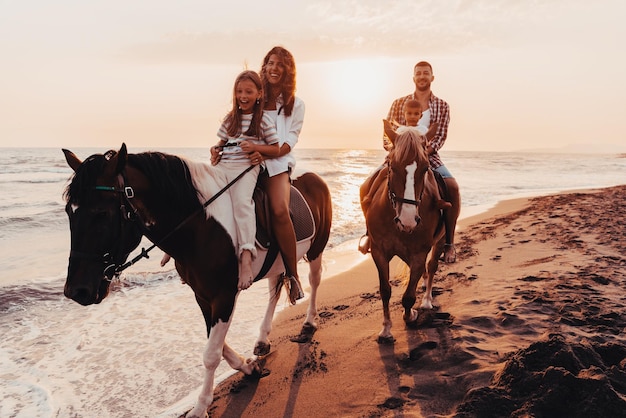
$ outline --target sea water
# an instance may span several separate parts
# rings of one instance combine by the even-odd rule
[[[193,404],[203,378],[202,354],[206,341],[206,330],[202,316],[189,287],[182,284],[171,263],[162,268],[158,265],[162,252],[158,250],[128,269],[113,283],[110,295],[99,305],[84,307],[62,296],[69,251],[69,229],[62,194],[72,173],[60,149],[42,148],[34,149],[0,148],[0,368],[0,417],[175,417]],[[566,190],[603,187],[622,184],[626,181],[626,157],[617,155],[459,152],[444,152],[441,156],[459,183],[463,201],[462,218],[482,211],[504,199],[547,194]],[[356,251],[356,241],[365,228],[359,202],[359,187],[367,176],[383,162],[385,152],[376,150],[295,149],[298,164],[295,174],[314,170],[328,183],[333,198],[333,223],[329,244],[324,254],[324,279],[351,265],[336,261],[347,254],[354,264],[367,258]],[[246,357],[250,356],[268,298],[267,284],[261,280],[241,294],[227,340],[232,347]],[[157,150],[208,162],[209,149],[167,148]],[[106,149],[73,149],[81,159]],[[223,361],[217,372],[219,382],[232,372]],[[306,263],[300,262],[299,270],[306,288]],[[279,304],[279,309],[289,309],[284,297]],[[149,149],[130,149],[134,153]]]

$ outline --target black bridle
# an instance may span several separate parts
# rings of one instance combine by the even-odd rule
[[[423,184],[418,200],[407,199],[403,197],[399,197],[392,191],[391,184],[391,173],[392,175],[391,165],[389,161],[387,161],[387,165],[388,173],[387,181],[389,200],[391,201],[393,209],[395,210],[398,203],[405,204],[410,204],[415,206],[419,209],[422,199],[425,188]]]
[[[93,254],[83,253],[75,250],[71,250],[70,256],[75,256],[80,258],[96,260],[104,260],[105,266],[103,272],[104,280],[110,282],[123,271],[136,263],[143,258],[149,259],[149,252],[160,245],[181,228],[194,217],[205,210],[204,209],[224,193],[235,183],[248,172],[254,168],[254,165],[250,165],[236,177],[209,199],[197,210],[192,213],[162,238],[158,242],[154,243],[148,248],[142,248],[140,253],[133,258],[122,265],[116,264],[111,252],[106,253],[102,256]],[[117,187],[111,186],[95,186],[94,189],[98,191],[113,192],[119,194],[121,200],[120,209],[122,216],[122,221],[131,222],[139,225],[142,230],[146,230],[145,224],[141,221],[138,210],[133,204],[132,199],[136,196],[132,186],[128,186],[125,175],[121,173],[117,175],[119,184]]]

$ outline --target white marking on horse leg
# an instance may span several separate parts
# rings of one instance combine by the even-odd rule
[[[255,362],[251,360],[246,360],[244,356],[241,355],[233,349],[226,343],[224,343],[222,354],[224,358],[232,369],[238,370],[242,372],[247,375],[250,375],[253,371],[255,367]]]
[[[413,230],[417,225],[416,217],[418,216],[418,207],[413,204],[402,203],[400,209],[399,220],[405,230]],[[415,172],[417,168],[417,163],[414,162],[406,167],[405,191],[403,197],[406,199],[416,201],[415,186]]]
[[[316,316],[317,318],[317,310],[316,306],[317,302],[317,293],[322,277],[322,255],[320,254],[316,259],[309,262],[309,282],[311,290],[308,309],[304,324],[310,324],[317,328]]]
[[[241,370],[242,365],[245,363],[245,358],[229,346],[228,343],[224,342],[222,352],[222,356],[227,363],[232,368],[236,370]]]
[[[215,371],[221,361],[225,338],[227,332],[231,321],[225,323],[219,320],[218,323],[211,327],[209,337],[203,356],[203,362],[205,369],[205,374],[202,388],[196,404],[193,409],[187,416],[187,418],[203,417],[206,416],[206,412],[213,399]]]
[[[380,295],[383,306],[383,327],[379,334],[379,340],[384,339],[389,341],[393,340],[393,336],[391,332],[392,324],[389,307],[389,302],[391,295],[391,286],[389,282],[389,262],[382,255],[377,252],[373,251],[372,255],[378,271],[379,279],[379,285]]]
[[[433,309],[433,303],[432,305],[433,299],[432,293],[433,279],[433,275],[427,273],[426,271],[423,276],[424,276],[425,283],[426,287],[423,298],[422,297],[422,302],[420,307],[423,309]]]
[[[275,311],[280,294],[276,292],[276,288],[280,275],[273,275],[268,278],[269,301],[263,321],[261,322],[259,335],[255,346],[269,344],[269,335],[272,329],[272,323]]]
[[[392,322],[389,316],[384,314],[383,327],[379,334],[379,337],[386,339],[392,339],[393,337],[392,333],[391,332],[392,326]]]

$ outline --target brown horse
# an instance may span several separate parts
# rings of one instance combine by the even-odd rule
[[[369,178],[360,188],[361,203],[371,244],[371,255],[377,267],[384,317],[383,328],[378,337],[379,343],[392,343],[394,339],[391,331],[392,323],[390,318],[389,305],[391,294],[391,287],[389,281],[389,262],[396,255],[410,267],[410,277],[402,298],[405,322],[410,325],[417,321],[418,313],[413,307],[416,299],[416,288],[420,277],[424,276],[426,289],[421,305],[422,309],[433,309],[432,289],[433,277],[437,269],[439,256],[442,252],[445,241],[445,230],[441,211],[438,206],[438,187],[424,148],[425,138],[412,129],[390,137],[394,146],[386,159],[385,166]],[[426,268],[427,257],[430,252],[427,270]]]
[[[224,192],[226,184],[211,166],[156,152],[129,154],[124,143],[120,150],[90,156],[83,162],[70,151],[63,150],[67,163],[75,172],[65,194],[71,232],[71,250],[64,294],[84,306],[100,302],[107,296],[111,279],[128,265],[127,258],[145,236],[174,259],[179,276],[192,288],[205,320],[208,339],[203,361],[206,370],[203,386],[195,406],[188,417],[204,416],[213,399],[214,373],[223,356],[231,367],[249,375],[259,371],[255,360],[244,358],[227,345],[225,339],[232,317],[238,293],[238,261],[234,243],[236,239],[230,196]],[[305,256],[310,265],[309,283],[312,289],[303,329],[316,329],[316,294],[321,279],[322,253],[328,241],[331,226],[332,208],[329,190],[325,182],[314,173],[306,173],[294,180],[294,185],[308,204],[314,228],[309,238],[298,243],[298,256]],[[285,270],[280,256],[265,275],[271,288],[270,300],[254,354],[265,354],[269,348],[268,338],[280,288],[280,274]],[[259,272],[269,248],[259,251],[254,267]]]

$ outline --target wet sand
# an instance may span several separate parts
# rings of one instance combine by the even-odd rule
[[[506,201],[487,212],[461,221],[457,235],[457,263],[441,264],[435,280],[435,313],[424,313],[418,329],[407,328],[402,319],[401,298],[406,267],[397,259],[392,260],[392,289],[391,308],[395,345],[379,345],[376,340],[383,321],[376,269],[371,258],[341,274],[321,282],[319,298],[319,329],[307,342],[294,342],[301,329],[306,303],[300,303],[276,315],[272,337],[272,352],[263,362],[270,375],[255,380],[238,373],[219,385],[208,415],[214,417],[626,417],[626,291],[626,185],[606,189],[563,193],[552,196]],[[418,287],[418,304],[421,297],[421,283]]]

